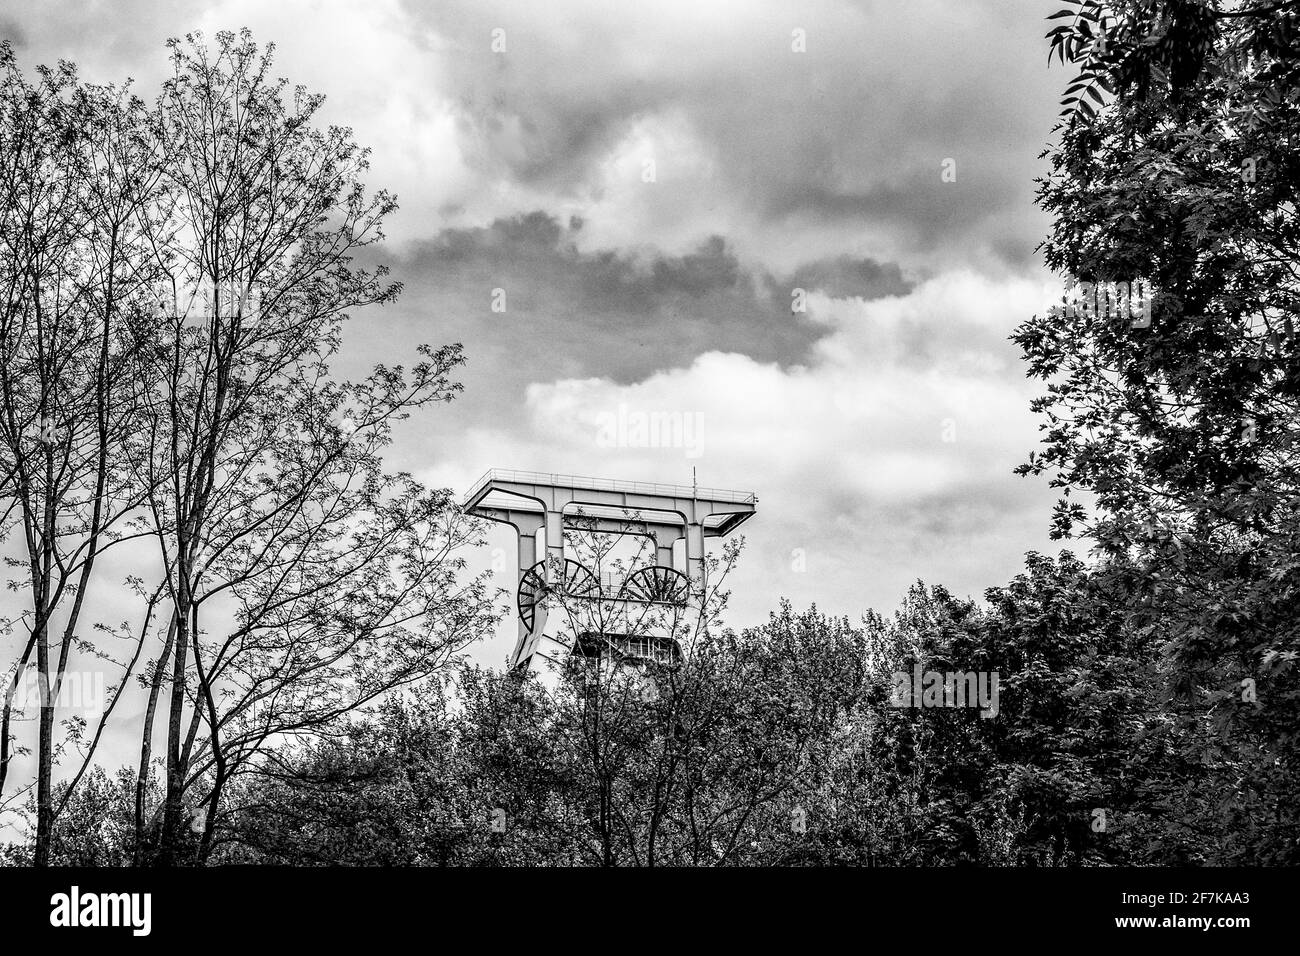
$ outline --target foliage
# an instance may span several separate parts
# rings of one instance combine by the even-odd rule
[[[1092,283],[1148,279],[1156,291],[1150,327],[1136,327],[1121,315],[1053,309],[1024,323],[1013,336],[1048,392],[1034,406],[1044,416],[1045,446],[1021,471],[1049,475],[1063,493],[1055,514],[1056,534],[1080,533],[1091,539],[1129,628],[1159,648],[1163,745],[1204,781],[1146,793],[1149,804],[1182,815],[1181,827],[1215,843],[1216,859],[1292,859],[1296,849],[1300,692],[1295,665],[1300,649],[1297,437],[1300,432],[1300,346],[1296,334],[1300,226],[1295,209],[1300,180],[1294,148],[1300,121],[1300,5],[1292,3],[1145,2],[1104,5],[1088,2],[1070,7],[1079,17],[1053,31],[1054,49],[1081,62],[1087,78],[1114,87],[1117,97],[1062,124],[1038,198],[1055,222],[1043,249],[1049,267]],[[1105,52],[1082,42],[1101,20],[1113,24]]]

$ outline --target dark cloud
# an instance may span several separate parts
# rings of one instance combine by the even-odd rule
[[[442,416],[430,427],[455,431],[467,422],[489,422],[507,428],[521,410],[528,385],[560,379],[607,378],[624,385],[642,380],[658,371],[689,367],[696,357],[710,351],[734,352],[784,368],[808,363],[812,345],[828,332],[813,314],[791,314],[791,290],[796,287],[837,297],[877,298],[909,291],[898,266],[845,256],[811,261],[780,277],[740,260],[725,238],[712,236],[681,256],[654,251],[581,250],[581,220],[563,221],[540,211],[469,229],[447,229],[399,256],[384,257],[405,289],[397,304],[380,311],[367,309],[349,332],[348,362],[399,361],[415,342],[465,342],[469,361],[461,376],[466,388],[453,417]],[[492,296],[495,289],[505,290],[505,313],[492,312]],[[411,437],[432,450],[440,441],[433,432]]]
[[[895,264],[881,264],[871,260],[842,255],[804,264],[798,268],[789,276],[786,284],[790,287],[818,291],[835,298],[852,297],[870,299],[888,295],[905,295],[912,285],[904,280],[900,268]]]
[[[825,332],[818,324],[791,312],[791,289],[797,286],[831,295],[870,298],[903,293],[909,289],[897,267],[844,256],[810,263],[783,278],[743,264],[725,239],[714,235],[683,255],[615,250],[582,251],[579,246],[580,220],[563,223],[545,212],[534,212],[473,229],[448,229],[412,249],[394,268],[406,280],[409,300],[439,303],[433,311],[449,319],[453,330],[482,349],[527,354],[527,373],[518,383],[561,377],[604,376],[627,384],[661,370],[688,366],[695,357],[707,351],[735,352],[784,367],[807,360],[808,348]],[[491,312],[493,289],[504,290],[506,312]]]

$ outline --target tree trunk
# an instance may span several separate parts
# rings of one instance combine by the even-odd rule
[[[144,830],[145,802],[151,771],[153,729],[162,682],[173,647],[175,632],[175,616],[169,626],[164,646],[154,670],[142,731],[141,754],[136,784],[135,815],[134,819],[135,839],[133,851],[133,865],[138,866],[143,865],[145,837]]]

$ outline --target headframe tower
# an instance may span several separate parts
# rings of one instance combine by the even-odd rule
[[[510,660],[511,666],[539,670],[549,661],[563,666],[572,650],[551,626],[548,633],[545,595],[553,592],[572,598],[686,605],[703,600],[706,588],[705,538],[727,536],[756,512],[757,496],[750,492],[493,469],[477,481],[466,496],[462,509],[470,514],[507,524],[516,530],[518,638]],[[654,564],[642,564],[616,580],[601,577],[565,552],[565,529],[580,527],[605,535],[639,535],[653,540]],[[684,539],[684,567],[675,566],[674,544]]]

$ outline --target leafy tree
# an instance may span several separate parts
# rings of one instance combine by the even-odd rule
[[[1296,158],[1299,8],[1296,3],[1132,2],[1108,5],[1084,1],[1066,9],[1053,33],[1053,51],[1081,66],[1080,81],[1116,95],[1088,92],[1094,106],[1070,111],[1050,152],[1052,173],[1040,184],[1039,201],[1055,218],[1044,249],[1048,265],[1068,276],[1099,283],[1148,279],[1156,291],[1149,327],[1105,310],[1052,310],[1025,323],[1014,333],[1034,375],[1047,382],[1047,394],[1034,405],[1046,418],[1044,447],[1021,471],[1049,475],[1063,493],[1055,517],[1055,533],[1088,535],[1125,602],[1128,625],[1159,643],[1171,715],[1171,748],[1202,769],[1217,806],[1210,812],[1201,798],[1185,806],[1189,831],[1247,806],[1258,837],[1246,853],[1256,859],[1295,853],[1296,734],[1300,727],[1298,583],[1297,433],[1300,387],[1296,318],[1298,242]]]
[[[862,676],[861,632],[810,610],[798,615],[786,604],[765,626],[745,631],[701,634],[693,649],[676,663],[648,664],[640,670],[606,667],[596,684],[595,665],[581,661],[567,678],[548,690],[536,677],[462,668],[453,693],[429,687],[386,703],[376,719],[356,722],[347,742],[326,741],[309,750],[283,754],[274,771],[248,777],[232,811],[231,842],[216,859],[287,862],[404,863],[451,865],[732,865],[772,858],[792,830],[792,811],[818,786],[833,750],[833,732],[856,696]]]

